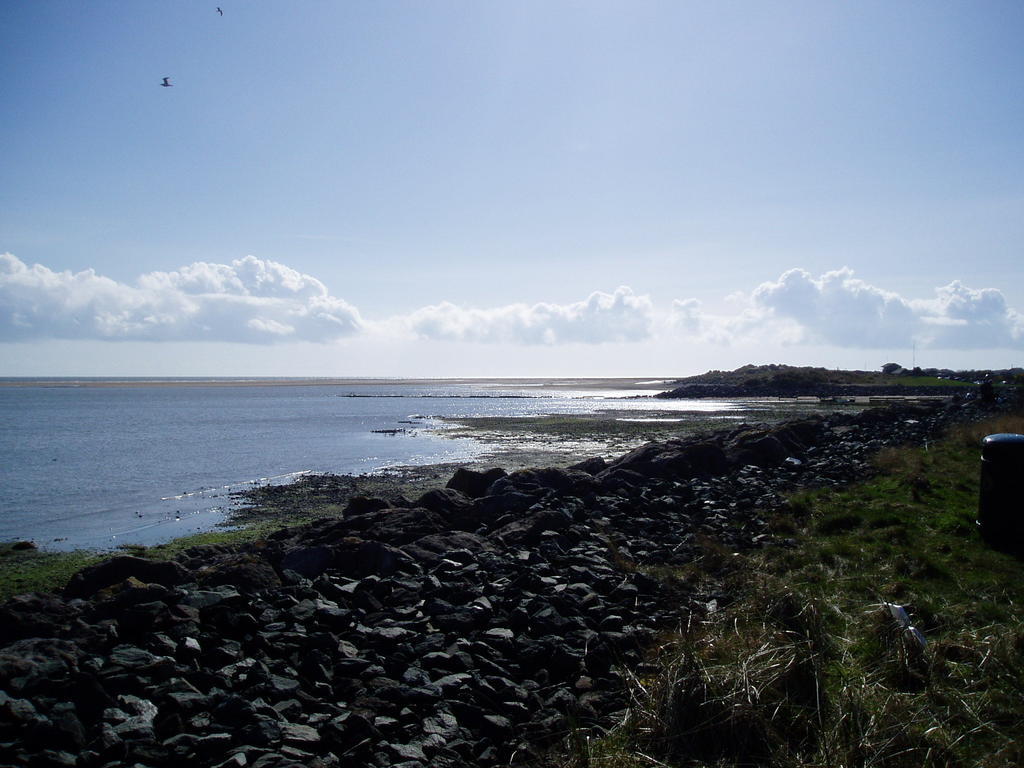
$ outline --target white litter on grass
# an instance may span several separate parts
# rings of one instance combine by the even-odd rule
[[[926,647],[927,641],[922,632],[913,626],[911,619],[903,606],[897,604],[885,602],[881,604],[882,608],[887,610],[896,623],[899,624],[904,631],[915,639],[922,649]]]

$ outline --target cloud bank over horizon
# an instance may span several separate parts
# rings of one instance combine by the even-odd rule
[[[611,293],[595,291],[583,300],[567,303],[515,303],[491,307],[468,307],[445,301],[382,320],[366,320],[355,306],[331,294],[322,281],[277,262],[250,256],[224,264],[196,262],[168,272],[147,272],[128,285],[88,270],[56,272],[41,264],[28,265],[8,252],[0,255],[0,342],[52,339],[120,341],[207,341],[264,344],[287,342],[327,343],[356,337],[521,346],[595,345],[688,340],[723,346],[744,343],[783,345],[830,345],[838,348],[885,349],[915,345],[930,349],[970,350],[1024,348],[1024,315],[1007,305],[1004,295],[995,288],[974,289],[957,280],[935,289],[931,299],[908,298],[858,279],[847,266],[816,276],[796,268],[733,297],[735,310],[726,314],[709,314],[697,298],[677,299],[664,309],[657,308],[651,298],[622,285]]]
[[[329,294],[322,282],[282,264],[250,256],[224,264],[196,262],[171,272],[152,272],[141,275],[133,286],[96,274],[94,270],[55,272],[40,264],[29,266],[10,253],[0,255],[0,341],[16,341],[47,338],[109,340],[186,341],[224,341],[258,343],[293,340],[328,341],[358,333],[364,325],[356,308]]]
[[[957,280],[936,289],[933,299],[907,299],[893,292],[869,284],[855,277],[853,271],[845,267],[815,278],[802,269],[787,270],[777,281],[761,283],[751,295],[753,315],[795,324],[797,332],[795,343],[825,343],[843,347],[888,348],[916,343],[928,348],[948,349],[1007,348],[1021,345],[1024,340],[1024,316],[1008,307],[1002,292],[991,288],[973,289]]]
[[[651,337],[654,324],[654,307],[648,296],[636,296],[630,287],[620,286],[611,294],[595,291],[585,300],[568,304],[538,303],[531,305],[519,303],[493,308],[465,308],[446,302],[422,308],[396,321],[421,339],[489,343],[540,344],[630,342],[645,340]]]

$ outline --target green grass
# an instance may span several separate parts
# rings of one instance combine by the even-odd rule
[[[67,552],[53,552],[34,549],[17,549],[11,544],[0,544],[0,603],[15,595],[28,592],[59,592],[78,570],[118,554],[126,554],[160,560],[171,559],[191,547],[207,544],[221,544],[238,545],[246,542],[260,540],[279,528],[299,524],[330,513],[318,508],[320,514],[300,515],[251,523],[241,528],[211,531],[178,538],[164,544],[151,546],[129,545],[120,547],[114,552],[79,550]]]
[[[657,572],[663,578],[697,579],[739,597],[735,603],[664,637],[651,656],[660,672],[643,678],[628,677],[630,716],[608,739],[567,741],[567,755],[554,761],[563,766],[771,766],[779,768],[822,766],[993,766],[1024,765],[1024,562],[985,547],[975,529],[981,436],[996,432],[1024,432],[1024,418],[1017,417],[961,429],[925,449],[887,449],[876,456],[877,477],[849,488],[795,494],[790,513],[771,522],[784,535],[797,535],[798,545],[727,559],[707,558],[675,573]],[[901,604],[928,642],[924,649],[894,622],[882,603]]]
[[[970,389],[977,386],[971,383],[928,376],[894,376],[885,378],[889,379],[884,383],[894,386],[907,386],[920,387],[929,386],[941,388],[944,387],[965,388]]]
[[[100,561],[104,557],[96,553],[81,551],[67,553],[63,552],[45,552],[34,549],[20,549],[11,544],[1,544],[0,549],[0,603],[14,595],[36,591],[55,591],[61,589],[68,581],[73,574],[82,568]]]
[[[677,380],[675,385],[692,383],[746,385],[768,385],[772,386],[830,384],[886,386],[963,386],[970,387],[974,385],[968,383],[939,378],[935,376],[905,374],[886,374],[879,371],[840,370],[817,367],[800,367],[781,365],[746,365],[731,371],[710,371],[706,373]]]
[[[155,559],[170,559],[192,547],[207,544],[223,544],[236,545],[265,538],[280,528],[306,523],[324,517],[339,517],[348,498],[354,494],[374,495],[404,487],[403,481],[387,477],[367,477],[353,478],[327,475],[305,477],[294,484],[254,488],[250,493],[251,507],[239,511],[238,527],[218,529],[182,537],[154,546],[126,545],[111,551],[78,550],[67,552],[58,552],[18,547],[13,544],[0,544],[0,603],[19,593],[35,591],[59,592],[76,571],[117,554],[128,554]],[[438,485],[435,478],[416,480],[416,488]]]

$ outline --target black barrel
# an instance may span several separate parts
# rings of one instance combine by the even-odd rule
[[[977,525],[984,540],[994,548],[1018,555],[1024,555],[1024,434],[1001,433],[987,436],[982,440],[981,476]]]

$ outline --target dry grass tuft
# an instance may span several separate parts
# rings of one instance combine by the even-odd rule
[[[1013,433],[1024,434],[1024,415],[1016,414],[1007,414],[978,423],[972,424],[959,425],[950,430],[950,438],[958,444],[970,448],[978,448],[983,438],[988,435],[1002,433]]]
[[[652,678],[628,677],[633,719],[641,753],[659,755],[669,760],[695,760],[739,766],[764,765],[780,752],[798,754],[812,750],[817,742],[825,699],[821,678],[820,649],[827,643],[818,609],[795,595],[785,592],[774,595],[764,594],[765,602],[759,606],[757,619],[748,625],[731,624],[723,612],[665,645],[659,654],[660,674]]]

